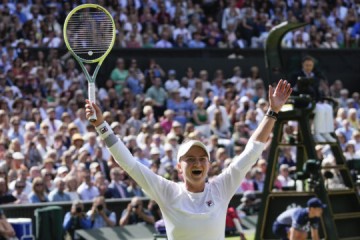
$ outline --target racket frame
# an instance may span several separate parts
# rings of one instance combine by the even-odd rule
[[[88,94],[89,100],[92,104],[96,102],[96,98],[95,94],[96,90],[95,81],[99,70],[103,62],[112,49],[115,42],[116,34],[116,29],[114,20],[110,13],[103,7],[99,5],[95,4],[83,4],[76,7],[72,10],[70,12],[67,16],[64,23],[63,32],[64,41],[67,48],[71,54],[76,60],[79,64],[88,82]],[[67,26],[70,19],[78,10],[84,9],[85,8],[95,8],[100,10],[104,12],[111,20],[113,26],[112,33],[113,37],[109,46],[107,50],[103,55],[98,58],[90,60],[79,57],[72,49],[68,40],[67,35]],[[89,64],[98,63],[92,75],[88,72],[84,64],[85,63]],[[89,121],[96,121],[97,119],[96,114],[93,108],[93,114],[89,117]]]

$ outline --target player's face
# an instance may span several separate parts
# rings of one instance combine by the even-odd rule
[[[196,192],[203,191],[205,184],[206,179],[210,164],[207,154],[205,150],[198,146],[193,146],[180,160],[178,164],[178,171],[182,174],[185,183],[188,190]]]

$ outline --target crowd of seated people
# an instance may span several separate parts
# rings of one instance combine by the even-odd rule
[[[91,200],[99,196],[110,198],[145,196],[141,189],[118,166],[107,150],[103,142],[98,139],[94,129],[85,117],[84,102],[87,95],[86,81],[82,73],[75,68],[74,59],[57,56],[57,50],[52,50],[49,55],[51,61],[26,61],[21,51],[14,62],[7,62],[11,67],[0,75],[0,176],[5,182],[5,188],[2,195],[10,194],[16,198],[3,197],[3,200],[15,203],[80,200]],[[259,76],[258,69],[255,65],[246,73],[238,66],[234,67],[233,75],[227,75],[220,69],[211,70],[203,69],[197,73],[189,66],[185,72],[180,72],[175,69],[164,70],[154,59],[150,59],[148,68],[139,68],[136,59],[125,59],[119,58],[106,83],[97,91],[97,97],[100,107],[105,110],[104,116],[115,132],[124,142],[138,160],[155,172],[174,181],[180,181],[176,168],[175,158],[179,144],[186,138],[202,139],[210,149],[212,165],[210,177],[219,173],[231,163],[231,159],[242,152],[244,146],[266,111],[268,106],[264,82]],[[331,85],[322,85],[322,91],[327,92],[339,101],[339,108],[335,120],[335,132],[347,159],[358,159],[360,152],[359,117],[359,93],[355,92],[349,95],[349,91],[343,88],[341,80],[337,80]],[[250,190],[262,191],[266,172],[267,149],[261,161],[252,169],[239,187],[239,192]],[[281,152],[279,163],[283,171],[292,170],[296,161],[294,152],[289,148]],[[284,128],[284,141],[296,141],[297,122],[289,122]]]
[[[115,46],[126,48],[253,48],[262,47],[272,27],[284,21],[293,22],[303,22],[308,24],[304,28],[286,35],[283,43],[284,47],[297,48],[346,48],[357,47],[360,33],[359,10],[359,5],[352,1],[327,1],[323,0],[315,1],[298,0],[292,1],[215,0],[201,1],[197,0],[179,1],[136,0],[132,1],[120,0],[122,1],[102,1],[102,5],[107,9],[114,18],[117,30],[117,37]],[[55,48],[64,46],[62,35],[62,27],[68,13],[80,3],[76,1],[17,1],[10,0],[0,3],[1,18],[0,37],[2,46],[13,47],[46,47]],[[13,53],[3,53],[2,57],[11,58]],[[99,3],[95,1],[87,1],[87,3]]]

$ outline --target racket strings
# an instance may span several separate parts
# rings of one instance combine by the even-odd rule
[[[87,9],[81,9],[72,15],[68,22],[66,32],[69,44],[74,53],[80,57],[87,60],[91,60],[99,58],[107,51],[110,46],[112,42],[114,37],[113,30],[113,23],[111,17],[105,13],[100,10],[96,9],[91,9],[91,12]]]

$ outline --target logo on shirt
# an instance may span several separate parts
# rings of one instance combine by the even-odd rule
[[[208,207],[212,207],[214,204],[215,203],[211,200],[207,201],[206,203]]]
[[[103,134],[107,132],[108,130],[106,126],[102,127],[100,130],[101,134]]]

